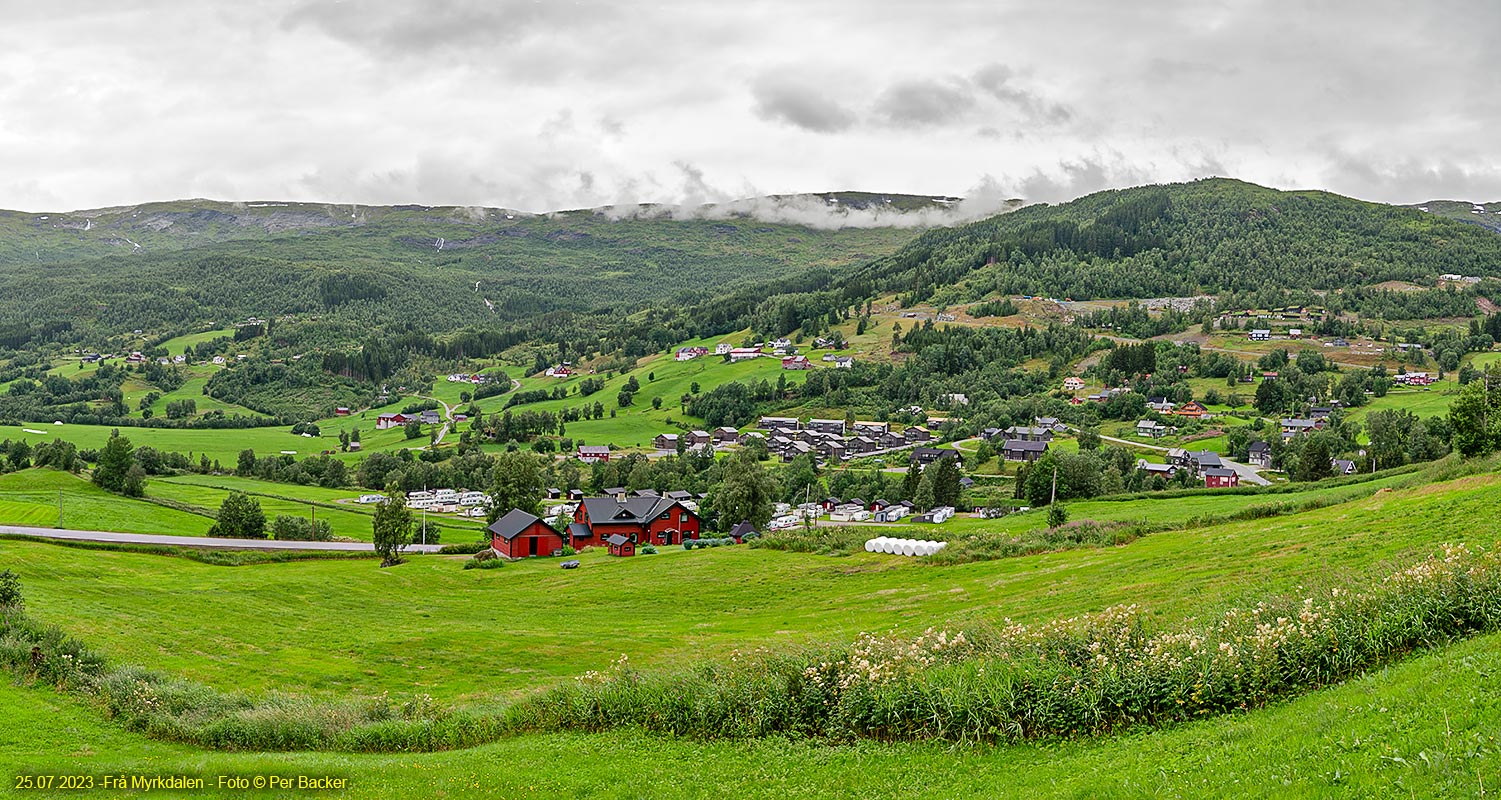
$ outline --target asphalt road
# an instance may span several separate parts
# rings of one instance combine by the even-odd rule
[[[132,544],[178,546],[204,548],[245,550],[292,550],[315,551],[374,552],[373,544],[352,542],[318,542],[239,539],[122,533],[102,531],[91,531],[0,525],[0,536],[23,536],[59,540]],[[428,553],[437,552],[441,546],[413,544],[407,548],[408,552]]]

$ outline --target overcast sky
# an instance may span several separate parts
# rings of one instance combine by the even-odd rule
[[[669,2],[265,0],[127,0],[32,2],[0,0],[0,207],[56,211],[190,197],[500,206],[535,211],[651,201],[693,203],[773,193],[850,189],[1056,201],[1106,187],[1224,175],[1285,188],[1322,188],[1375,200],[1409,202],[1438,198],[1501,201],[1501,59],[1496,58],[1501,3],[1128,1],[1124,2]]]

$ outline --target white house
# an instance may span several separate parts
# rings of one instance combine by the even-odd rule
[[[361,504],[374,504],[384,502],[386,498],[382,495],[378,494],[367,494],[359,496],[358,501]]]

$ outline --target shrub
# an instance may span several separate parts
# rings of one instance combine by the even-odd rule
[[[653,545],[648,544],[644,546],[640,549],[640,554],[657,554],[658,552],[657,548]]]
[[[577,554],[577,550],[570,545],[564,545],[561,549],[561,555],[564,557],[569,557]]]
[[[474,554],[478,553],[491,547],[491,541],[482,541],[450,544],[444,545],[438,550],[439,554],[457,555]]]
[[[305,541],[330,541],[332,537],[330,523],[326,520],[320,520],[315,524],[310,519],[299,516],[285,515],[276,515],[270,527],[271,537],[278,540]]]
[[[21,609],[24,603],[19,576],[10,569],[0,570],[0,609]]]
[[[506,562],[502,559],[493,556],[487,559],[481,560],[470,559],[464,562],[463,570],[478,569],[496,569],[504,567]]]

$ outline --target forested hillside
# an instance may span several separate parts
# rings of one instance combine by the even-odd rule
[[[1030,294],[1077,299],[1173,296],[1266,290],[1340,290],[1396,280],[1432,286],[1439,273],[1501,277],[1501,237],[1481,228],[1417,210],[1359,201],[1324,192],[1275,190],[1227,179],[1209,179],[1190,183],[1100,192],[1057,206],[1037,205],[960,227],[927,231],[899,252],[874,262],[849,281],[857,293],[878,289],[903,291],[912,299],[957,302],[999,294]]]
[[[181,328],[287,315],[318,318],[336,331],[403,330],[438,332],[506,322],[559,310],[594,310],[657,304],[684,291],[705,295],[815,269],[857,265],[893,251],[912,237],[912,231],[895,228],[817,229],[799,225],[767,223],[747,217],[678,220],[652,216],[649,209],[623,219],[592,211],[529,215],[494,209],[257,204],[251,206],[194,201],[78,214],[0,214],[0,345],[17,347],[34,338],[59,338],[58,329],[104,335],[137,329]]]

